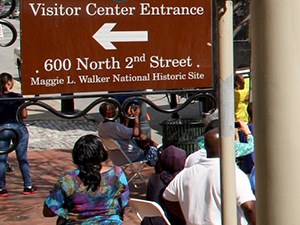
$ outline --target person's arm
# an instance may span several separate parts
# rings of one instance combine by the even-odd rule
[[[130,193],[128,182],[126,176],[124,172],[121,168],[119,168],[120,172],[119,170],[120,175],[119,180],[120,184],[122,184],[124,188],[121,193],[120,200],[121,206],[123,210],[128,204],[128,201]]]
[[[242,209],[244,213],[246,219],[250,225],[256,225],[256,201],[248,201],[244,203],[241,206]]]
[[[44,217],[52,217],[57,216],[65,218],[68,218],[68,210],[64,208],[65,202],[65,191],[62,189],[65,178],[61,177],[59,177],[54,186],[50,191],[44,202],[43,213]]]
[[[238,123],[239,121],[241,131],[247,136],[249,134],[251,134],[251,131],[247,123],[244,122],[239,120]]]
[[[235,141],[240,141],[239,138],[239,134],[238,129],[235,129]]]
[[[23,119],[27,118],[27,110],[26,108],[22,109],[21,114],[21,115]]]
[[[153,146],[157,148],[158,147],[158,143],[157,143],[151,139],[147,137],[147,135],[142,133],[141,132],[139,136],[140,140],[145,141],[151,145],[149,146]]]
[[[181,209],[180,200],[178,197],[178,192],[180,189],[181,191],[183,187],[182,184],[183,184],[182,181],[184,178],[185,177],[183,171],[181,171],[181,172],[174,177],[174,178],[168,185],[165,189],[163,194],[163,198],[165,201],[167,207],[170,211],[172,213],[178,217],[184,220],[185,220],[183,212],[183,210],[187,210],[185,209]]]
[[[134,119],[133,132],[133,136],[135,137],[139,137],[140,133],[139,120],[140,113],[140,109],[138,106],[135,110],[131,109],[131,106],[128,110],[128,115],[135,117]]]
[[[241,121],[237,121],[240,123],[240,127],[243,133],[246,135],[247,139],[247,143],[242,143],[238,141],[235,141],[235,157],[238,157],[250,154],[250,153],[254,152],[254,138],[248,126],[245,122]]]
[[[248,102],[250,101],[250,94],[249,91],[245,97],[245,101]]]
[[[166,204],[168,208],[173,214],[177,216],[183,220],[185,220],[183,213],[180,206],[179,202],[176,202],[165,200]]]
[[[140,133],[139,128],[139,118],[138,117],[134,119],[133,135],[135,137],[139,137]]]
[[[128,127],[129,123],[129,119],[125,114],[122,124],[127,127]],[[132,116],[133,116],[133,113],[131,112],[133,112],[130,106],[129,108],[128,106],[127,115]]]
[[[54,217],[57,215],[51,211],[48,206],[44,203],[43,212],[44,217]]]
[[[119,181],[118,183],[123,187],[123,190],[121,190],[121,194],[118,200],[118,201],[120,205],[120,211],[119,213],[121,220],[124,220],[124,216],[125,208],[128,204],[129,197],[130,193],[127,179],[125,174],[123,170],[119,167],[114,167],[115,172],[118,177]],[[119,188],[120,190],[120,187]]]
[[[122,124],[127,127],[128,127],[129,123],[129,119],[125,116],[123,120],[123,123]]]
[[[234,142],[235,150],[235,157],[239,157],[247,155],[252,153],[253,151],[254,153],[254,136],[253,138],[252,134],[248,134],[247,137],[247,143],[244,143],[237,141]]]
[[[240,169],[236,166],[236,196],[237,204],[242,210],[246,219],[250,225],[256,225],[256,198],[252,191],[248,176]]]

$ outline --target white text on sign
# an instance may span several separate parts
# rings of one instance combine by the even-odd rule
[[[85,10],[82,11],[82,7],[78,6],[65,6],[62,4],[54,3],[54,5],[43,3],[29,3],[32,12],[34,16],[43,16],[48,17],[57,16],[80,16],[82,12],[83,12],[90,16],[133,16],[137,11],[136,7],[129,7],[116,5],[112,7],[97,6],[97,3],[90,3],[86,5]],[[205,11],[203,7],[174,7],[162,5],[158,7],[157,6],[153,6],[149,3],[140,3],[140,7],[138,13],[142,16],[199,16],[203,15]]]

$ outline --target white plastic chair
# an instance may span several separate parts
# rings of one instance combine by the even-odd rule
[[[129,201],[129,205],[136,211],[138,218],[142,221],[144,217],[155,217],[157,216],[162,217],[162,218],[165,222],[167,225],[171,225],[171,224],[165,215],[165,213],[164,211],[159,204],[153,201],[144,200],[142,199],[130,198]]]
[[[131,161],[126,154],[121,148],[118,142],[112,139],[101,139],[105,149],[107,150],[109,158],[113,163],[114,165],[122,167],[128,177],[128,183],[132,182],[133,183],[135,187],[137,187],[136,183],[133,182],[133,180],[138,178],[147,184],[147,180],[145,178],[141,173],[142,169],[146,166],[146,160],[145,160],[134,162]],[[128,169],[132,170],[131,171],[130,175],[129,173],[127,173]]]

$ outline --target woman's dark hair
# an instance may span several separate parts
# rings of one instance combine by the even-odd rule
[[[107,117],[107,112],[108,110],[112,110],[115,111],[116,109],[115,110],[115,105],[111,103],[105,102],[101,104],[99,109],[100,113],[103,117]]]
[[[104,117],[106,116],[106,111],[109,106],[109,105],[110,104],[105,102],[101,104],[99,110],[100,114]]]
[[[11,74],[7,73],[3,72],[5,73],[1,73],[0,76],[0,94],[4,94],[5,91],[7,91],[5,85],[6,87],[6,85],[8,82],[13,80],[13,76]]]
[[[99,187],[101,180],[101,176],[100,171],[102,167],[100,162],[106,161],[108,157],[107,153],[102,144],[99,138],[95,135],[89,135],[83,136],[77,140],[74,146],[72,153],[73,161],[78,167],[80,171],[79,177],[83,182],[86,187],[87,185],[87,192],[90,188],[93,192]]]

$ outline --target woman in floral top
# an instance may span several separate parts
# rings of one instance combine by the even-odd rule
[[[103,162],[108,158],[107,153],[104,149],[102,144],[98,137],[94,135],[85,135],[76,142],[72,152],[73,162],[77,165],[78,169],[71,171],[64,175],[59,177],[54,187],[45,201],[43,215],[47,217],[59,216],[56,224],[75,224],[90,225],[95,224],[108,225],[119,225],[123,224],[122,219],[124,208],[128,205],[129,191],[128,184],[123,170],[119,167],[105,165]]]

